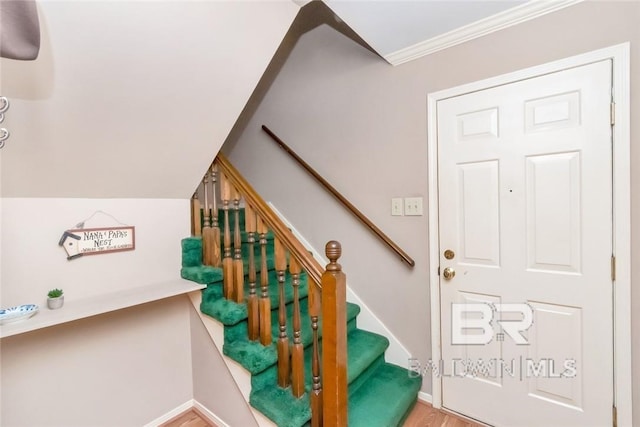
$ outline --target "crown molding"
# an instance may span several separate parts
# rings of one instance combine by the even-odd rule
[[[386,61],[395,66],[483,36],[501,30],[582,2],[584,0],[533,0],[524,4],[505,11],[424,41],[383,56]]]

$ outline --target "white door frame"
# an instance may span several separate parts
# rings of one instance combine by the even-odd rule
[[[630,230],[631,222],[630,197],[630,43],[621,44],[503,75],[428,94],[428,138],[429,242],[432,360],[437,361],[442,359],[440,318],[439,255],[439,232],[437,118],[437,102],[449,98],[596,62],[608,59],[612,59],[613,97],[615,104],[615,125],[613,129],[613,250],[616,257],[616,276],[613,299],[614,319],[614,385],[613,396],[617,411],[618,426],[632,426],[632,368],[631,345],[631,251]],[[442,407],[442,378],[432,377],[432,403],[435,408]]]

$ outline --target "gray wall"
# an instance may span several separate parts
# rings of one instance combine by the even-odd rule
[[[229,426],[238,426],[249,427],[257,425],[249,407],[225,364],[223,357],[216,347],[196,311],[192,307],[191,314],[191,342],[193,386],[193,398],[216,415]]]
[[[352,287],[416,358],[425,361],[431,357],[429,298],[427,217],[390,217],[391,197],[421,196],[427,198],[427,94],[440,90],[628,41],[632,49],[632,112],[637,111],[640,100],[640,80],[637,76],[640,56],[640,2],[584,2],[566,9],[396,67],[391,67],[366,50],[325,26],[303,35],[238,141],[228,141],[223,150],[266,200],[270,200],[318,250],[328,239],[339,239],[343,244],[342,264]],[[417,261],[413,271],[406,267],[276,147],[259,128],[265,123]],[[640,386],[640,292],[634,288],[632,306],[633,313],[634,389]],[[637,261],[640,248],[640,230],[637,212],[640,201],[637,191],[632,193],[632,257]],[[640,123],[635,120],[632,124],[632,191],[640,184],[639,151],[635,149],[640,131]],[[640,392],[634,398],[635,419],[640,421]],[[640,262],[633,262],[632,271],[633,279],[640,273]],[[431,384],[426,380],[423,391],[431,393]]]

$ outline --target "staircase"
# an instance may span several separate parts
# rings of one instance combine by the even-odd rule
[[[311,417],[309,394],[305,393],[299,400],[288,391],[277,386],[277,357],[276,342],[264,347],[258,342],[249,340],[247,332],[247,304],[238,304],[223,297],[222,269],[202,265],[202,237],[189,237],[182,240],[183,262],[182,277],[208,286],[202,292],[201,311],[224,325],[224,354],[237,362],[250,372],[252,389],[249,403],[280,427],[297,427],[306,425]],[[347,327],[349,402],[348,406],[349,426],[386,427],[401,425],[416,401],[421,384],[421,378],[410,378],[407,370],[385,362],[384,355],[389,343],[385,337],[357,328],[357,319],[360,309],[357,305],[347,303]],[[302,318],[302,341],[305,347],[305,375],[307,390],[311,387],[311,330],[308,312],[308,292],[307,275],[302,272],[299,289]],[[274,253],[270,251],[267,259],[272,315],[272,336],[278,337],[278,284],[274,263]],[[293,325],[292,308],[293,294],[290,276],[285,282],[285,301],[287,305],[288,325]],[[248,271],[248,253],[244,253],[243,260],[245,267],[244,271]],[[247,243],[247,234],[242,230],[242,242]],[[248,280],[245,280],[245,295],[249,295]],[[259,260],[259,248],[255,247],[255,259]],[[260,263],[256,261],[256,271],[260,271]],[[273,242],[273,236],[269,233],[268,241]],[[249,244],[242,244],[248,252]],[[293,332],[289,330],[287,336],[293,336]]]
[[[311,279],[308,273],[295,266],[299,262],[289,253],[284,252],[280,236],[291,231],[275,226],[276,235],[261,225],[259,212],[257,228],[245,221],[245,216],[256,215],[239,208],[237,190],[234,197],[234,207],[229,207],[229,191],[222,192],[226,210],[209,209],[219,215],[215,218],[206,218],[207,213],[195,216],[197,225],[220,224],[219,253],[223,247],[228,269],[206,266],[207,239],[199,236],[182,239],[182,278],[207,285],[201,296],[200,311],[221,324],[224,331],[223,354],[243,367],[251,375],[250,405],[278,426],[291,427],[344,424],[331,418],[333,405],[345,399],[334,399],[328,390],[337,388],[323,386],[340,379],[321,377],[318,360],[322,358],[322,319],[318,310],[321,292],[324,305],[328,287],[322,274],[323,290],[316,271]],[[346,302],[346,312],[339,310],[346,323],[346,382],[348,426],[389,427],[401,425],[415,403],[422,378],[409,375],[409,371],[385,361],[385,352],[390,343],[386,337],[357,328],[357,318],[361,307]],[[260,336],[250,340],[251,308],[246,301],[260,295]],[[244,273],[243,291],[235,290],[234,294],[245,296],[231,298],[224,274],[235,276],[238,270]],[[270,336],[267,346],[262,344],[264,327],[263,301],[267,306],[267,299],[270,306]],[[296,253],[305,252],[297,240],[285,242],[286,248],[296,247]],[[326,251],[333,267],[340,268],[336,261],[339,256]],[[286,368],[279,367],[278,354],[286,354]],[[263,201],[254,195],[251,204],[264,205]],[[231,269],[231,245],[233,241],[234,263]],[[304,369],[304,382],[295,380]],[[292,274],[284,274],[289,265]],[[319,319],[317,325],[311,319]],[[283,378],[287,385],[281,386]]]

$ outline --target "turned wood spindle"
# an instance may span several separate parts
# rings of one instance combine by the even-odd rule
[[[258,215],[257,220],[257,227],[260,235],[261,259],[260,277],[261,281],[261,292],[259,304],[260,341],[262,345],[269,345],[272,343],[271,324],[271,305],[269,295],[268,281],[267,258],[266,250],[267,246],[267,232],[268,230],[262,219]]]
[[[209,228],[211,225],[209,212],[207,211],[208,205],[208,193],[209,189],[208,182],[209,175],[207,170],[204,176],[202,182],[203,193],[204,201],[204,205],[202,206],[203,210],[203,228]]]
[[[242,242],[240,228],[240,195],[237,189],[234,188],[234,195],[233,199],[235,216],[234,231],[234,254],[233,259],[234,279],[233,296],[236,303],[244,303],[244,275],[241,244]]]
[[[305,392],[304,375],[304,347],[302,343],[301,332],[301,314],[299,298],[299,291],[301,267],[295,256],[290,256],[289,266],[289,270],[291,274],[293,291],[293,340],[291,360],[292,370],[291,378],[292,384],[292,392],[294,396],[298,398],[302,396]]]
[[[321,427],[323,424],[323,393],[321,381],[320,359],[319,352],[318,323],[321,310],[321,291],[319,286],[313,279],[309,277],[308,282],[308,296],[309,312],[312,330],[312,387],[310,397],[311,410],[312,414],[311,427]]]
[[[287,267],[286,256],[286,250],[279,239],[275,236],[274,240],[275,262],[275,267],[277,276],[279,297],[278,317],[279,323],[279,332],[277,344],[278,364],[278,385],[283,388],[288,387],[290,383],[289,379],[290,369],[290,361],[289,342],[287,334],[286,315],[285,288],[285,271]]]
[[[210,169],[211,183],[210,203],[209,207],[211,212],[211,225],[214,243],[211,255],[211,266],[218,267],[221,265],[221,256],[220,239],[221,235],[219,226],[218,213],[218,207],[216,190],[217,186],[217,164],[212,164]]]
[[[336,241],[331,241],[326,244],[325,253],[330,261],[322,276],[323,353],[322,358],[323,386],[323,421],[332,426],[347,426],[347,410],[347,348],[346,317],[346,277],[337,261],[341,254],[341,244]]]
[[[204,195],[203,216],[202,243],[203,251],[203,264],[208,265],[212,265],[212,254],[215,244],[213,232],[211,228],[211,220],[209,208],[210,199],[209,194],[209,171],[207,171],[204,176],[203,181],[203,191]]]
[[[223,205],[224,219],[224,254],[222,263],[223,269],[223,294],[226,299],[232,299],[233,285],[234,278],[233,273],[233,264],[231,244],[231,236],[229,214],[231,194],[231,186],[229,181],[225,175],[221,173],[221,197]]]
[[[245,205],[245,228],[248,234],[249,256],[248,274],[249,286],[249,293],[247,306],[248,316],[248,336],[250,340],[254,341],[259,338],[259,315],[258,298],[256,290],[256,271],[254,249],[255,251],[256,231],[256,215],[252,207],[248,204]]]
[[[201,207],[200,202],[198,198],[198,191],[196,191],[193,196],[191,200],[191,212],[192,216],[191,217],[192,221],[191,226],[191,232],[192,236],[201,236],[202,230],[201,217],[201,213],[200,211]]]

